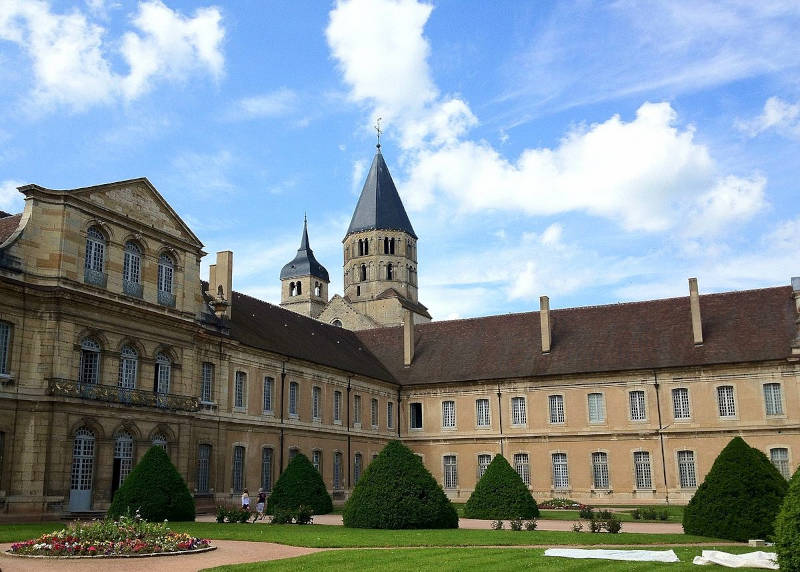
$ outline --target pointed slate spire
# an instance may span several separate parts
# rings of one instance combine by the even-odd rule
[[[310,247],[307,228],[307,219],[304,215],[304,226],[300,246],[294,259],[283,267],[280,274],[280,279],[295,278],[309,275],[319,278],[329,283],[329,275],[327,270],[318,262],[314,256],[313,251]]]
[[[381,152],[379,144],[346,235],[367,230],[397,230],[405,232],[413,237],[417,238]]]

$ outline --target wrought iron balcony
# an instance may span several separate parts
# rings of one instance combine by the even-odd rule
[[[143,294],[143,288],[142,284],[141,284],[123,279],[123,293],[130,296],[138,298],[142,298]]]
[[[163,291],[158,291],[158,303],[165,306],[171,307],[175,307],[176,303],[176,299],[175,295],[169,292]]]
[[[152,407],[171,410],[197,411],[201,408],[198,398],[189,396],[158,393],[136,389],[131,389],[108,385],[81,383],[73,380],[61,378],[50,378],[48,390],[51,395],[81,398],[91,400],[124,404],[129,406]]]
[[[85,268],[84,279],[85,283],[100,287],[105,288],[107,284],[107,276],[105,273],[95,270],[89,268]]]

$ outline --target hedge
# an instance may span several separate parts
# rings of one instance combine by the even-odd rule
[[[267,502],[267,514],[275,514],[275,510],[282,511],[295,511],[301,506],[310,507],[314,514],[327,514],[333,510],[332,501],[321,476],[304,454],[298,452],[291,460],[275,484]]]
[[[800,467],[790,481],[789,489],[785,497],[775,523],[775,548],[780,569],[785,572],[800,572]]]
[[[483,519],[530,519],[539,516],[539,509],[528,488],[517,473],[503,456],[498,454],[491,461],[467,502],[464,511],[464,516],[468,518]]]

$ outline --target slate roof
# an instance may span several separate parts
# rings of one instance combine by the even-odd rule
[[[346,235],[367,230],[397,230],[405,232],[413,237],[417,238],[389,171],[378,146],[378,147],[348,229]]]
[[[322,279],[329,283],[329,275],[324,266],[317,261],[309,244],[307,228],[307,220],[304,219],[304,227],[300,245],[296,257],[282,268],[280,275],[280,279],[292,278],[306,276],[310,275]]]
[[[7,216],[0,217],[0,244],[4,242],[18,227],[22,216],[22,214],[8,215],[8,213],[3,213]]]
[[[617,371],[786,359],[791,353],[790,343],[797,333],[796,318],[791,286],[700,296],[704,343],[696,348],[693,342],[689,298],[685,297],[612,305],[551,310],[552,348],[549,354],[542,355],[539,312],[533,312],[416,325],[415,357],[411,367],[403,367],[402,327],[358,331],[357,335],[365,347],[371,351],[401,385],[409,385]]]

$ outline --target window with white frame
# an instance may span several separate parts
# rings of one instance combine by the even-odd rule
[[[273,410],[274,388],[275,384],[274,378],[269,376],[265,376],[263,382],[263,412],[272,414]]]
[[[84,338],[81,343],[81,349],[79,369],[79,382],[83,384],[97,384],[99,380],[100,346],[93,338]]]
[[[131,241],[125,243],[124,252],[123,271],[122,276],[124,281],[137,285],[141,283],[141,250],[138,245]]]
[[[297,382],[290,382],[289,387],[289,400],[288,407],[290,416],[297,417],[298,415],[297,403],[298,399],[298,390],[299,390]]]
[[[234,446],[233,454],[232,473],[232,477],[233,493],[241,493],[244,488],[244,468],[245,446]]]
[[[511,401],[512,407],[512,425],[525,425],[527,422],[525,397],[513,397]]]
[[[201,368],[201,401],[208,403],[212,402],[213,394],[214,372],[214,364],[209,362],[203,362]]]
[[[394,405],[392,401],[387,401],[387,428],[392,429],[394,425],[394,418],[393,405]]]
[[[210,471],[211,449],[211,445],[207,444],[198,444],[198,450],[197,473],[197,489],[198,493],[208,493],[210,488]]]
[[[353,474],[354,484],[357,484],[360,478],[362,470],[362,456],[360,453],[356,453],[354,457]]]
[[[158,266],[158,291],[169,294],[173,293],[174,271],[174,263],[170,256],[165,253],[161,253],[159,257]]]
[[[787,448],[770,448],[770,460],[783,477],[788,480],[792,477],[789,466],[789,456]]]
[[[319,450],[313,450],[312,453],[312,460],[311,458],[312,465],[317,471],[321,473],[322,452]]]
[[[588,393],[588,401],[589,423],[601,423],[605,422],[605,412],[604,397],[602,393]]]
[[[422,429],[423,425],[422,410],[422,403],[415,402],[409,404],[410,420],[410,429]]]
[[[378,399],[372,397],[371,402],[371,427],[374,429],[378,427]]]
[[[9,372],[11,332],[12,328],[11,324],[4,322],[0,322],[0,374],[8,374]]]
[[[682,388],[676,388],[672,389],[672,393],[673,415],[674,419],[686,419],[690,418],[690,414],[689,395],[688,388]]]
[[[319,421],[321,417],[321,388],[315,385],[312,389],[312,419]]]
[[[455,417],[455,404],[453,400],[442,401],[442,428],[455,428],[456,424]]]
[[[354,425],[361,425],[361,396],[357,394],[354,395],[353,410],[353,421]]]
[[[609,483],[608,456],[606,452],[593,452],[591,456],[592,462],[593,488],[596,489],[609,489]]]
[[[526,485],[530,485],[529,457],[527,453],[516,453],[513,458],[515,470]]]
[[[105,236],[95,226],[88,228],[87,235],[86,248],[85,269],[100,273],[104,272],[104,258],[106,242]]]
[[[164,395],[168,394],[170,389],[171,373],[171,361],[169,357],[161,351],[156,354],[155,367],[155,372],[154,389],[156,393]]]
[[[261,477],[261,488],[265,491],[271,491],[272,478],[273,449],[265,446],[262,450]]]
[[[457,471],[457,463],[455,455],[446,455],[443,457],[444,471],[444,480],[443,487],[447,489],[450,488],[457,488],[458,484]]]
[[[114,457],[114,469],[117,474],[117,480],[115,484],[115,489],[119,488],[131,471],[133,463],[133,438],[129,433],[124,432],[117,435],[115,440]]]
[[[246,401],[246,373],[238,370],[235,374],[234,393],[234,407],[238,409],[244,409]]]
[[[783,415],[783,410],[781,392],[781,387],[779,383],[767,383],[763,385],[765,405],[765,411],[766,415]]]
[[[118,382],[118,387],[125,389],[135,389],[136,385],[138,362],[138,352],[132,347],[128,345],[124,345],[120,351],[120,356]]]
[[[478,477],[479,481],[484,474],[490,463],[492,458],[490,454],[479,454],[478,457]]]
[[[649,451],[638,451],[634,453],[634,459],[635,481],[637,489],[652,489],[652,476]]]
[[[165,452],[167,452],[167,448],[168,442],[166,435],[163,433],[155,433],[152,438],[152,446],[156,446],[160,448]]]
[[[717,387],[718,408],[720,417],[734,417],[736,414],[733,386],[727,385]]]
[[[334,412],[333,410],[334,418],[334,423],[341,423],[342,396],[342,392],[335,389],[334,394]]]
[[[558,489],[565,489],[569,488],[569,480],[567,458],[567,453],[552,453],[552,466],[553,488]]]
[[[646,420],[645,392],[641,390],[636,390],[629,393],[630,411],[630,418],[635,421],[640,420]]]
[[[549,395],[549,415],[550,423],[557,424],[561,424],[565,422],[564,404],[563,395]]]
[[[333,490],[340,490],[343,488],[342,467],[342,453],[336,452],[334,455],[333,480]]]
[[[679,485],[683,488],[693,488],[697,487],[695,460],[693,451],[684,450],[678,452]]]
[[[490,426],[490,418],[489,399],[476,399],[476,425],[479,427],[486,427]]]

